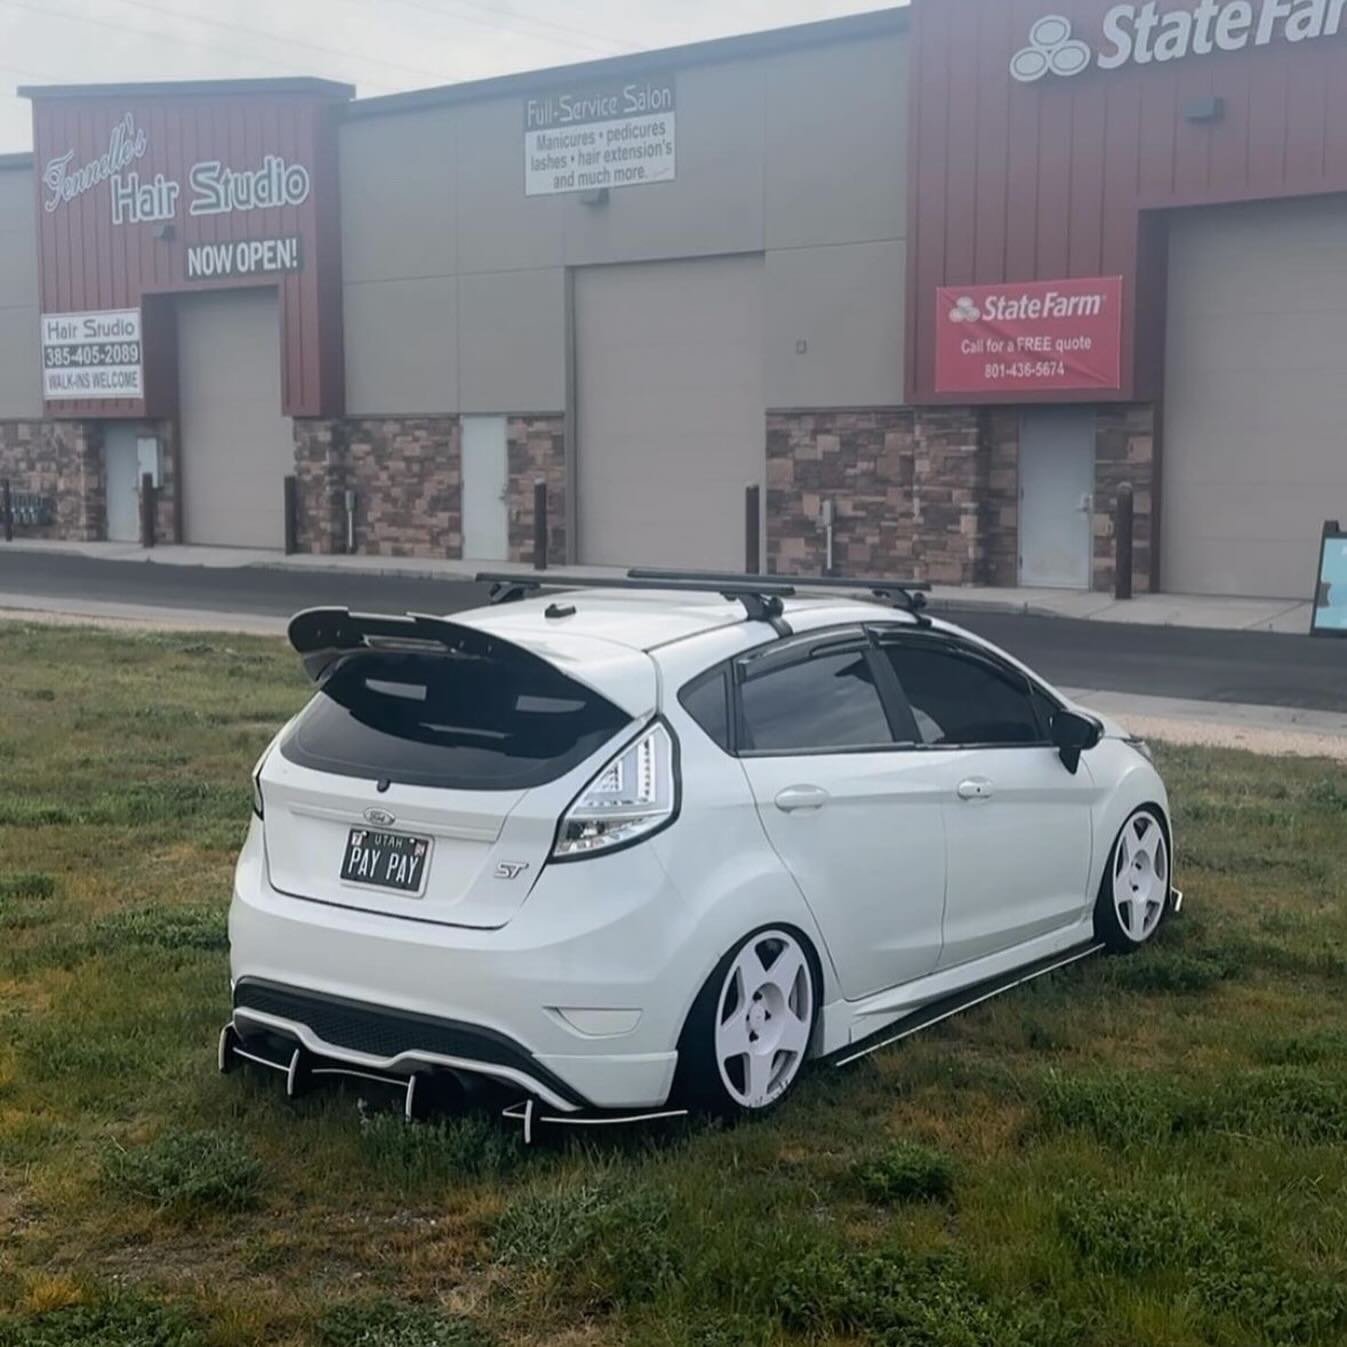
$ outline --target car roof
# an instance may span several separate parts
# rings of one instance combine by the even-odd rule
[[[565,632],[569,636],[590,638],[646,652],[726,628],[747,625],[743,604],[714,593],[596,588],[592,590],[559,591],[455,615],[455,619],[524,645]],[[834,624],[878,620],[915,623],[912,617],[901,610],[839,596],[792,597],[784,600],[784,618],[800,632]],[[571,615],[547,617],[547,612],[573,608]]]

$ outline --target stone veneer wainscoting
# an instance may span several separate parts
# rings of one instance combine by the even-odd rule
[[[767,423],[767,550],[769,570],[785,575],[822,574],[827,546],[818,518],[823,499],[835,501],[834,566],[843,574],[897,577],[946,584],[973,584],[979,579],[982,558],[980,496],[986,473],[977,414],[967,409],[882,409],[768,413]]]
[[[104,536],[105,502],[99,426],[97,422],[49,420],[41,421],[0,422],[0,480],[9,479],[13,492],[33,492],[52,497],[55,505],[54,522],[46,527],[16,526],[16,536],[90,542]]]
[[[539,477],[548,483],[547,521],[548,525],[547,558],[549,565],[565,564],[566,558],[566,475],[564,417],[560,415],[512,416],[507,421],[509,517],[509,559],[513,562],[532,562],[534,536],[534,486]]]
[[[906,408],[768,413],[767,424],[767,549],[769,570],[786,576],[823,573],[826,541],[817,521],[823,499],[835,500],[834,566],[841,573],[905,578],[941,584],[1014,586],[1018,581],[1018,409],[1000,408]],[[1137,593],[1153,590],[1154,409],[1147,405],[1103,405],[1097,412],[1093,588],[1109,591],[1113,585],[1113,506],[1120,483],[1130,480],[1135,492],[1134,585]]]
[[[462,554],[462,454],[459,416],[327,420],[295,419],[294,426],[299,513],[298,543],[302,551],[337,554],[346,548],[345,492],[356,492],[356,551],[369,555],[460,558]],[[560,415],[507,416],[509,559],[532,561],[534,480],[541,475],[549,482],[549,563],[564,562],[566,548],[564,422]]]

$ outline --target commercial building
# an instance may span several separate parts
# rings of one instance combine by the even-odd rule
[[[0,160],[0,476],[12,481],[25,531],[72,538],[135,538],[142,473],[156,476],[160,538],[279,548],[285,528],[282,480],[297,478],[297,544],[307,550],[529,559],[535,480],[547,481],[552,561],[744,565],[746,486],[761,487],[763,565],[788,574],[837,567],[945,582],[1100,587],[1113,584],[1112,504],[1124,481],[1135,489],[1138,589],[1308,597],[1323,519],[1347,516],[1347,0],[916,0],[911,7],[572,67],[369,100],[317,80],[32,88],[35,155]]]

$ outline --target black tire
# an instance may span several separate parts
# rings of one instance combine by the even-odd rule
[[[1133,811],[1115,838],[1101,881],[1094,912],[1094,935],[1114,953],[1123,954],[1133,953],[1154,939],[1169,915],[1171,887],[1170,833],[1165,818],[1156,806],[1146,805]],[[1162,859],[1162,865],[1152,861],[1151,868],[1138,874],[1135,886],[1119,872],[1127,864],[1121,852],[1130,830],[1133,838],[1156,846],[1155,856]],[[1140,896],[1136,901],[1145,914],[1141,915],[1128,903],[1128,920],[1119,913],[1119,904],[1115,899],[1115,882],[1129,884]]]
[[[681,1034],[673,1094],[674,1101],[690,1110],[724,1119],[765,1116],[775,1110],[794,1089],[804,1071],[817,1026],[822,978],[817,956],[810,942],[798,931],[786,925],[765,926],[745,937],[720,960],[695,999]],[[731,1067],[727,1073],[739,1092],[733,1094],[722,1074],[717,1047],[717,1023],[732,1021],[742,1008],[746,1014],[749,1006],[740,1007],[732,998],[729,980],[731,972],[752,945],[768,950],[778,936],[792,940],[803,958],[798,976],[807,984],[808,1012],[805,1018],[792,1013],[793,1025],[806,1023],[804,1045],[798,1061],[777,1065],[775,1079],[785,1082],[773,1087],[762,1104],[746,1104],[743,1097],[750,1083]],[[794,1008],[798,1011],[800,987],[797,981]],[[767,971],[777,968],[773,960]],[[741,1070],[749,1069],[746,1060]]]

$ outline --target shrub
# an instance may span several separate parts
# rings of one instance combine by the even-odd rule
[[[256,1203],[262,1177],[262,1166],[236,1136],[218,1131],[177,1132],[172,1130],[148,1145],[128,1150],[115,1145],[103,1156],[103,1170],[106,1182],[163,1208],[236,1211],[246,1209]]]
[[[204,1339],[194,1322],[178,1310],[132,1296],[118,1296],[98,1304],[70,1306],[31,1316],[0,1317],[0,1347],[201,1347]]]
[[[55,892],[55,881],[51,875],[41,872],[16,872],[0,876],[0,901],[12,899],[44,900],[52,897]]]
[[[493,1340],[479,1325],[464,1317],[445,1314],[434,1308],[402,1304],[389,1300],[339,1303],[326,1310],[318,1322],[318,1340],[322,1347],[488,1347]]]
[[[523,1159],[524,1149],[517,1135],[506,1131],[493,1119],[472,1113],[432,1124],[409,1124],[400,1116],[389,1112],[369,1115],[361,1123],[360,1148],[371,1165],[406,1185],[442,1182],[464,1177],[496,1177],[515,1167]]]
[[[643,1186],[622,1191],[613,1177],[603,1181],[526,1195],[510,1203],[500,1218],[493,1237],[494,1253],[505,1264],[538,1269],[566,1287],[569,1297],[582,1303],[599,1305],[633,1303],[649,1299],[672,1280],[681,1266],[681,1252],[671,1235],[670,1207],[667,1197]]]
[[[852,1167],[852,1178],[867,1200],[879,1203],[918,1201],[945,1201],[953,1196],[954,1168],[949,1158],[939,1151],[912,1142],[900,1142]]]

